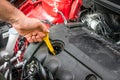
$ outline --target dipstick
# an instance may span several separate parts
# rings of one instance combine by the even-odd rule
[[[57,55],[56,54],[52,45],[49,39],[49,33],[47,33],[46,37],[43,39],[45,42],[48,48],[53,55]]]

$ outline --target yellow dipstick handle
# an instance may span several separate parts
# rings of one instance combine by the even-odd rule
[[[49,33],[47,33],[46,37],[43,39],[45,42],[48,48],[53,55],[57,55],[56,54],[52,45],[49,39]]]

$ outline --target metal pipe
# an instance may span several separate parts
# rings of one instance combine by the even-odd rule
[[[11,58],[13,55],[14,49],[13,51],[17,38],[18,40],[18,36],[19,36],[17,31],[13,28],[9,29],[9,37],[6,47],[5,51],[6,50],[9,54]]]

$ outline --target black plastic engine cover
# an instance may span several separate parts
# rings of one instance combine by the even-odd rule
[[[29,45],[25,54],[25,58],[28,59],[29,59],[31,54],[35,53],[34,57],[38,58],[44,66],[48,68],[52,73],[55,79],[58,80],[118,80],[120,79],[119,74],[120,76],[120,65],[119,56],[118,56],[110,49],[109,49],[107,45],[96,39],[91,36],[92,33],[87,33],[83,28],[79,27],[74,29],[70,29],[63,25],[55,25],[57,26],[53,26],[50,30],[50,38],[52,43],[56,42],[55,41],[63,43],[64,47],[60,53],[54,56],[49,53],[48,49],[45,44],[41,45],[39,44],[41,43],[34,44],[34,43]]]
[[[120,0],[94,0],[96,5],[100,6],[100,10],[102,10],[102,11],[106,11],[106,9],[109,10],[110,10],[109,13],[111,13],[111,11],[116,12],[116,13],[120,14]],[[99,10],[99,9],[97,8]],[[106,9],[105,8],[106,8]]]

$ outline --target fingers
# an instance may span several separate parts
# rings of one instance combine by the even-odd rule
[[[34,36],[26,38],[29,43],[36,42],[41,42],[42,40],[42,38],[36,38],[36,36]]]
[[[25,25],[24,24],[22,30],[18,30],[19,32],[19,34],[20,32],[22,36],[23,35],[28,41],[28,42],[32,43],[30,42],[39,42],[43,40],[43,38],[47,35],[45,34],[49,32],[49,31],[46,26],[46,25],[41,22],[40,21],[40,20],[32,18],[27,18],[27,21],[26,19],[24,23]]]
[[[30,43],[34,42],[31,37],[27,37],[29,38],[26,38],[29,43]]]
[[[42,32],[34,32],[30,33],[24,36],[27,40],[27,41],[31,43],[34,42],[41,42],[46,35]]]

